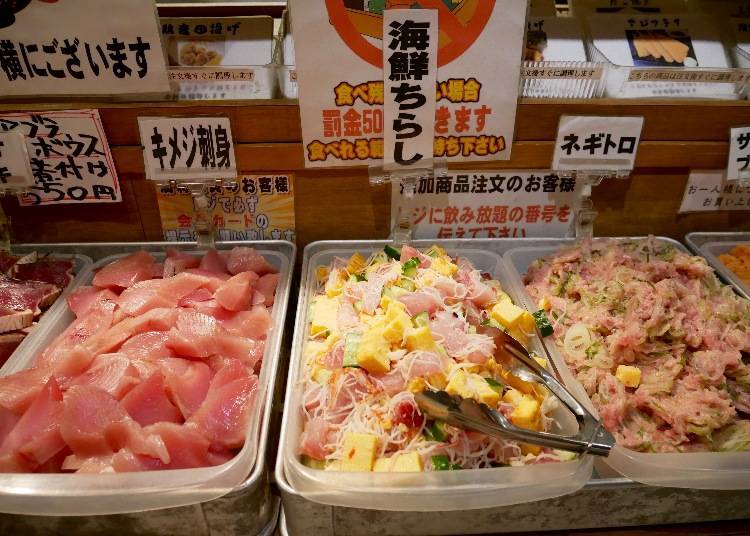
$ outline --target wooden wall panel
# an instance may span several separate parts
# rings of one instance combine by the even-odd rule
[[[390,192],[388,186],[370,187],[365,166],[342,169],[305,170],[297,105],[290,102],[267,101],[248,103],[226,102],[197,107],[187,103],[104,104],[72,103],[0,105],[0,114],[4,110],[37,110],[85,107],[99,107],[112,148],[125,200],[121,204],[21,208],[13,198],[3,200],[3,207],[11,218],[15,241],[85,241],[160,240],[162,235],[154,185],[145,180],[136,117],[148,115],[226,115],[231,118],[239,169],[245,173],[294,172],[296,177],[295,199],[298,243],[301,247],[314,240],[383,238],[389,234]],[[518,109],[517,138],[510,161],[454,166],[458,169],[548,169],[551,162],[554,136],[561,113],[628,115],[645,115],[646,124],[635,173],[629,180],[610,180],[593,189],[593,199],[599,214],[594,231],[600,235],[627,235],[660,234],[682,239],[685,233],[698,230],[750,230],[750,212],[717,212],[677,216],[689,169],[718,169],[726,165],[728,126],[750,122],[750,104],[706,101],[694,102],[600,101],[522,101]]]

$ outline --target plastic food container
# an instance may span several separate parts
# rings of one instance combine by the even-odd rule
[[[603,464],[626,477],[649,485],[702,489],[750,489],[750,452],[669,453],[641,453],[615,445],[609,457],[601,460]],[[561,241],[559,246],[521,247],[507,251],[504,256],[506,263],[513,273],[512,277],[517,292],[522,295],[522,302],[530,312],[538,309],[524,289],[522,278],[533,261],[556,253],[562,246],[572,245],[574,240]],[[598,415],[591,401],[583,387],[569,370],[555,344],[550,340],[545,344],[564,383],[579,400],[594,414]],[[658,242],[673,245],[682,251],[689,252],[682,244],[669,238],[657,237]]]
[[[5,375],[5,367],[10,367],[17,356],[23,355],[29,345],[33,344],[34,339],[40,334],[45,332],[53,318],[57,317],[61,311],[67,308],[66,302],[65,298],[69,291],[79,285],[79,279],[87,273],[92,264],[92,260],[87,256],[79,254],[60,254],[52,253],[46,257],[55,260],[71,260],[75,263],[73,270],[74,274],[69,284],[62,292],[51,306],[40,316],[39,320],[30,333],[26,336],[0,369],[0,375]],[[19,254],[25,254],[31,251],[37,251],[35,248],[28,251],[25,250]],[[39,247],[38,251],[47,251],[47,249]]]
[[[697,254],[702,255],[721,277],[734,286],[735,290],[744,297],[750,299],[750,286],[733,272],[718,258],[720,254],[725,254],[738,245],[745,245],[750,244],[750,232],[744,233],[691,233],[686,236],[686,242]]]
[[[296,246],[287,242],[277,241],[275,247],[266,247],[261,243],[255,247],[281,274],[272,311],[273,327],[266,344],[255,403],[252,410],[243,448],[233,459],[220,466],[192,469],[99,474],[20,474],[0,473],[0,511],[7,513],[39,515],[95,515],[112,514],[169,508],[213,500],[226,494],[243,482],[256,465],[259,451],[264,451],[270,417],[273,393],[273,382],[276,377]],[[74,316],[67,307],[60,307],[56,313],[19,354],[0,371],[0,375],[7,375],[27,368],[41,351],[74,320]],[[121,253],[101,259],[78,278],[76,286],[90,284],[96,270],[125,255]],[[165,252],[154,252],[150,246],[149,251],[158,259],[164,259]],[[231,249],[231,246],[219,245],[218,250]],[[203,251],[185,251],[201,256]]]
[[[306,339],[310,303],[315,293],[315,268],[321,265],[327,265],[336,257],[347,257],[358,251],[366,256],[383,248],[385,241],[329,241],[310,244],[305,248],[300,291],[285,402],[279,453],[290,486],[308,500],[329,505],[393,511],[450,511],[494,507],[560,496],[578,490],[591,477],[593,461],[589,455],[583,456],[572,461],[528,466],[439,472],[403,473],[351,473],[317,470],[304,466],[299,460],[297,449],[302,428],[300,379],[303,371],[301,356]],[[479,269],[491,273],[516,300],[500,255],[467,245],[458,251]],[[572,414],[561,408],[554,414],[562,433],[575,433],[577,426]],[[532,346],[536,351],[542,351],[535,342]],[[448,253],[455,253],[449,246]]]

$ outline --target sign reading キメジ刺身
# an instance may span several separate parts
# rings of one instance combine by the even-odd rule
[[[186,118],[164,117],[139,117],[138,121],[147,179],[159,181],[179,180],[189,182],[197,182],[218,179],[235,179],[237,174],[234,150],[229,117],[204,117]]]
[[[392,188],[391,220],[395,225],[401,210],[411,210],[414,238],[440,238],[564,237],[569,234],[584,182],[571,177],[561,177],[551,171],[507,170],[498,171],[478,170],[451,173],[445,176],[423,177],[416,182],[413,198],[404,195],[404,185],[394,182]]]
[[[92,95],[155,94],[166,93],[170,90],[155,6],[152,0],[30,0],[0,3],[0,96],[43,95]]]
[[[22,206],[54,204],[104,202],[120,202],[122,197],[113,160],[98,110],[60,110],[45,112],[10,112],[0,114],[0,133],[19,133],[24,136],[33,182],[18,199]]]
[[[383,106],[387,101],[384,88],[383,43],[390,44],[389,36],[384,34],[384,7],[422,8],[437,11],[438,23],[436,98],[433,149],[434,157],[447,157],[450,162],[509,159],[513,137],[527,4],[526,0],[426,0],[402,1],[290,0],[291,16],[295,46],[301,117],[306,166],[313,167],[376,165],[385,159],[384,132],[389,126],[385,124]],[[421,51],[413,50],[408,56],[418,58]]]

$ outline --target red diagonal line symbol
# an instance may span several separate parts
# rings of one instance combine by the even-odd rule
[[[419,0],[419,2],[422,7],[435,9],[438,11],[439,19],[439,30],[444,32],[454,41],[460,41],[462,35],[466,30],[462,24],[458,21],[442,0]]]

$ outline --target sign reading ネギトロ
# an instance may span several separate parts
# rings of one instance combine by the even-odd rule
[[[523,0],[412,0],[406,1],[290,0],[295,45],[303,137],[306,165],[312,167],[371,165],[383,160],[385,124],[383,110],[385,99],[383,68],[384,7],[424,8],[438,11],[438,42],[434,152],[434,157],[447,157],[451,162],[509,159],[513,136],[527,2]]]
[[[106,95],[167,93],[170,89],[154,1],[150,0],[28,0],[11,2],[0,2],[0,96],[42,95]]]

